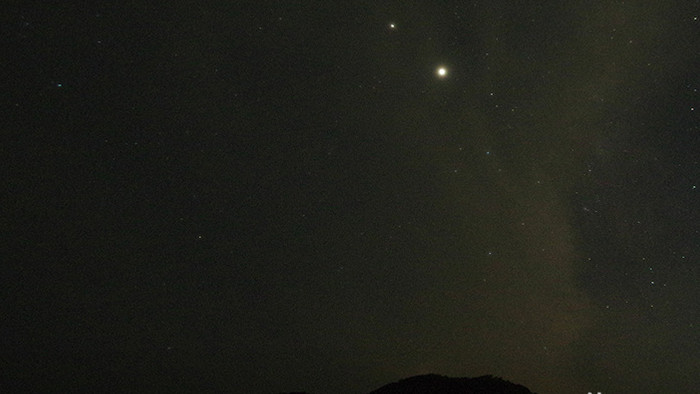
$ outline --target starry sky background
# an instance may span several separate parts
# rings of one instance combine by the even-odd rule
[[[170,2],[168,6],[135,0],[107,6],[15,2],[0,15],[4,55],[0,61],[5,87],[2,95],[0,227],[3,232],[1,349],[3,391],[117,388],[180,391],[363,393],[400,378],[432,372],[454,376],[498,375],[543,394],[597,391],[623,393],[693,392],[699,386],[700,268],[700,3],[696,1],[487,1],[250,1]],[[449,70],[445,79],[435,75],[439,65]]]

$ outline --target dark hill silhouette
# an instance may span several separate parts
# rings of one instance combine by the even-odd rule
[[[427,374],[403,379],[397,382],[391,383],[371,392],[370,394],[485,394],[534,394],[526,387],[509,382],[500,378],[488,375],[474,378],[454,378],[433,374]]]
[[[489,375],[473,378],[454,378],[433,374],[426,374],[407,378],[381,387],[368,394],[535,394],[525,387],[521,385],[515,384],[500,378]],[[287,393],[288,394],[309,394],[303,392]]]

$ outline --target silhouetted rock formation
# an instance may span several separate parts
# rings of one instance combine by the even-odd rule
[[[282,394],[308,394],[310,393],[302,392],[291,392],[287,393],[279,393]]]
[[[454,378],[433,374],[416,376],[401,380],[397,382],[388,384],[370,393],[371,394],[486,394],[534,394],[527,388],[490,375],[474,378]]]

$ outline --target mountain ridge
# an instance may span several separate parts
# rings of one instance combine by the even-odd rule
[[[486,375],[472,378],[464,377],[450,377],[432,373],[430,374],[418,375],[405,378],[395,382],[389,383],[372,391],[367,394],[535,394],[526,387],[492,375]],[[290,392],[285,394],[311,394],[306,392]]]

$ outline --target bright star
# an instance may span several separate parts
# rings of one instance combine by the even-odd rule
[[[440,78],[444,78],[447,76],[448,70],[444,67],[439,67],[436,71],[437,76]]]

